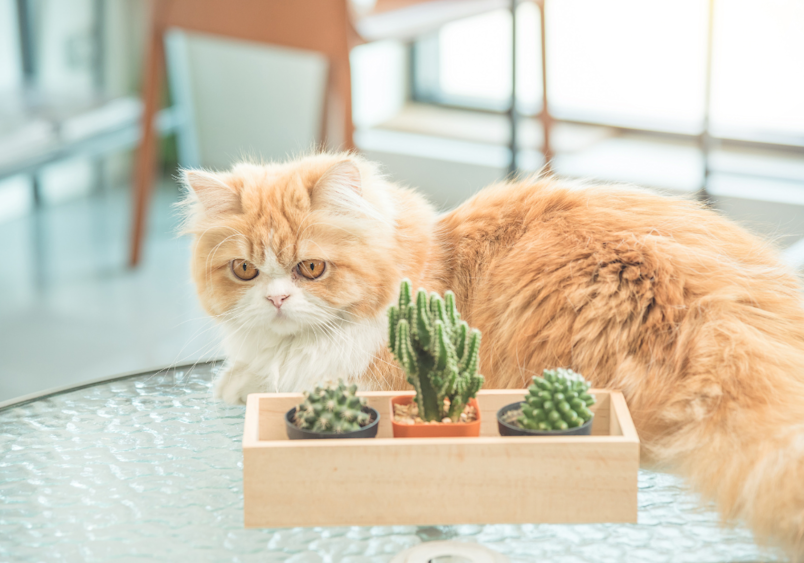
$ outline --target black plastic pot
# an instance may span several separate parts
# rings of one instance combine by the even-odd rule
[[[296,410],[295,406],[287,412],[285,416],[286,428],[288,438],[292,440],[303,439],[344,439],[367,438],[374,438],[377,433],[380,416],[377,410],[367,406],[360,409],[370,415],[370,423],[359,430],[342,434],[315,432],[308,430],[299,428],[293,421]]]
[[[591,435],[591,430],[594,416],[580,427],[572,428],[565,430],[557,430],[547,431],[526,429],[503,421],[504,416],[510,411],[515,410],[519,410],[524,403],[524,400],[519,402],[510,404],[498,410],[497,415],[498,429],[501,436],[553,436],[576,435]]]

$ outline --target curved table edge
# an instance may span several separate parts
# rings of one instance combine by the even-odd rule
[[[140,376],[153,375],[165,371],[172,371],[219,363],[223,361],[223,357],[209,360],[201,360],[178,365],[170,365],[161,367],[135,370],[110,376],[106,376],[86,381],[76,384],[52,388],[0,402],[0,412],[10,408],[19,406],[61,394],[87,388],[102,383],[118,380],[122,380]]]

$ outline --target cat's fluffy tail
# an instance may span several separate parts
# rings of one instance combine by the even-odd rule
[[[752,529],[759,543],[782,546],[794,561],[804,561],[804,422],[800,417],[798,422],[779,420],[780,425],[773,427],[765,426],[750,428],[750,421],[735,424],[729,430],[700,437],[701,448],[689,449],[675,459],[677,471],[687,477],[690,483],[708,499],[714,500],[726,521],[743,522]]]
[[[742,511],[758,537],[778,540],[787,550],[794,561],[804,561],[804,417],[799,417],[796,421],[788,420],[775,429],[775,436],[756,436],[757,441],[746,449],[744,457],[755,457],[745,476],[740,479],[740,489],[734,501],[734,509]]]
[[[732,371],[732,378],[723,377],[725,373],[694,376],[679,386],[690,388],[664,409],[666,430],[646,441],[646,457],[683,476],[708,500],[713,500],[726,521],[746,524],[753,530],[757,542],[768,545],[782,545],[794,562],[804,562],[804,377],[792,374],[795,368],[801,367],[800,373],[804,375],[804,351],[781,339],[754,332],[752,341],[734,348],[725,356],[720,354],[716,364],[708,364],[713,371]],[[719,330],[729,330],[728,326],[721,324]]]

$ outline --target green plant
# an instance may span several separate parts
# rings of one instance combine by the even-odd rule
[[[580,426],[590,420],[594,414],[587,408],[595,403],[595,398],[587,392],[591,385],[582,376],[569,369],[560,368],[553,370],[544,370],[542,377],[534,376],[532,385],[528,389],[528,394],[522,407],[522,415],[517,418],[517,423],[523,428],[534,430],[563,430]]]
[[[439,421],[446,417],[457,422],[469,399],[475,397],[484,380],[478,372],[481,334],[477,329],[470,329],[467,323],[461,320],[455,305],[455,295],[450,291],[445,293],[444,299],[434,293],[429,296],[423,288],[418,291],[414,303],[410,280],[402,280],[398,305],[389,308],[389,347],[407,374],[407,380],[415,389],[419,415],[424,421]]]
[[[364,398],[356,396],[357,386],[353,385],[348,386],[340,379],[337,385],[325,387],[316,386],[312,392],[305,392],[305,399],[297,408],[294,421],[299,428],[324,433],[344,433],[358,430],[370,422],[370,415],[362,410],[366,403]]]

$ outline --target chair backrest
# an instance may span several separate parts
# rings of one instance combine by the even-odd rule
[[[321,52],[329,56],[339,56],[347,41],[350,30],[347,0],[155,0],[154,23],[162,30],[171,27],[241,39]]]

